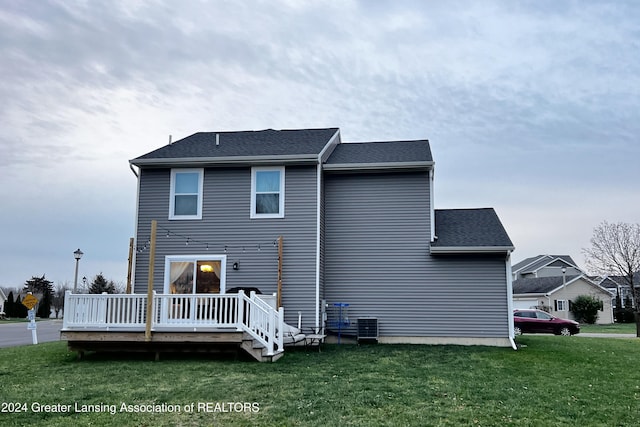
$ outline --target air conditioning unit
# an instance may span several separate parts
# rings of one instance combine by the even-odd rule
[[[378,319],[374,317],[362,317],[357,319],[357,339],[359,343],[361,340],[374,341],[378,341]]]

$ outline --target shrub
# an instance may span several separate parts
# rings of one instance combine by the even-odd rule
[[[635,323],[635,317],[633,308],[629,307],[617,307],[614,311],[615,322],[620,323]]]
[[[598,313],[603,303],[598,299],[592,296],[586,295],[580,295],[572,302],[571,311],[574,315],[574,317],[578,322],[590,324],[594,324],[598,317]]]

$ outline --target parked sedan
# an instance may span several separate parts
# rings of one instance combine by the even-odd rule
[[[514,335],[520,335],[523,333],[552,333],[556,335],[561,335],[568,336],[580,333],[580,327],[579,323],[572,320],[555,317],[544,311],[535,309],[518,309],[514,311]]]

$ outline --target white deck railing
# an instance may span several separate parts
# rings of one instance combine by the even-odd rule
[[[152,302],[151,331],[200,331],[204,333],[217,329],[233,329],[246,332],[267,348],[268,356],[283,350],[283,338],[282,334],[284,318],[283,308],[276,310],[268,303],[252,292],[249,297],[241,291],[237,294],[154,294]],[[145,331],[147,316],[147,296],[140,294],[74,294],[68,291],[65,296],[65,315],[63,321],[63,331]]]

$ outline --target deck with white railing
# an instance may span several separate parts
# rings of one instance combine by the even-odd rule
[[[214,342],[239,343],[250,353],[259,351],[260,355],[272,359],[283,352],[283,309],[275,310],[273,296],[251,294],[247,296],[242,291],[237,294],[152,294],[151,308],[147,306],[147,296],[142,294],[75,294],[68,292],[65,296],[65,313],[61,335],[62,339],[68,340],[70,348],[82,349],[81,343],[91,349],[88,343],[146,342],[150,348],[153,343],[169,342]]]

